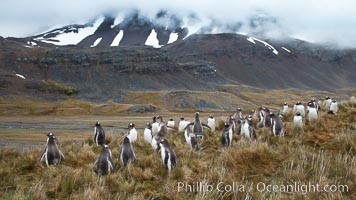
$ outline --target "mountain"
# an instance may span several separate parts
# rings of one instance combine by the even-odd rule
[[[120,103],[129,103],[139,95],[141,99],[156,101],[155,98],[168,99],[181,107],[188,105],[227,109],[226,104],[217,106],[216,102],[206,102],[198,98],[196,104],[188,101],[207,92],[217,98],[223,98],[220,103],[231,101],[230,94],[240,102],[243,90],[256,92],[274,89],[322,90],[334,92],[344,88],[356,88],[356,49],[341,50],[318,45],[295,39],[274,40],[235,33],[209,34],[191,34],[182,21],[172,16],[168,17],[174,22],[167,26],[162,22],[155,22],[136,14],[121,19],[106,17],[84,25],[72,25],[26,38],[0,38],[0,95],[5,96],[14,95],[42,99],[56,100],[72,98],[100,102],[110,99]],[[140,94],[150,94],[145,96]]]
[[[92,47],[96,46],[101,47],[117,46],[122,45],[145,45],[152,46],[157,48],[182,39],[188,35],[188,31],[187,28],[181,27],[181,23],[174,18],[174,16],[170,16],[170,21],[166,23],[160,23],[160,18],[167,17],[165,13],[158,13],[155,19],[151,20],[142,16],[138,13],[134,13],[129,15],[122,19],[109,16],[104,17],[100,17],[93,22],[82,25],[71,25],[58,28],[33,36],[27,38],[27,40],[34,42],[40,42],[49,43],[57,45],[74,45],[86,47]]]

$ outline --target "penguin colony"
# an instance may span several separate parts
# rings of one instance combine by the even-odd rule
[[[203,129],[206,128],[211,132],[215,132],[216,121],[213,115],[210,115],[206,124],[201,122],[200,113],[196,111],[193,122],[187,121],[181,115],[177,128],[172,117],[166,124],[161,115],[154,116],[151,123],[147,121],[143,134],[144,142],[152,147],[153,151],[160,151],[163,166],[169,173],[177,164],[177,158],[175,153],[166,136],[171,133],[167,130],[178,130],[178,134],[183,134],[187,145],[197,152],[203,149],[199,145],[199,141],[204,139],[204,134]],[[237,108],[235,113],[229,116],[224,123],[224,126],[221,133],[221,147],[228,147],[232,145],[233,135],[238,134],[252,142],[257,140],[256,129],[270,128],[272,136],[284,136],[287,134],[284,127],[283,116],[290,112],[289,104],[286,101],[278,113],[272,112],[266,107],[260,107],[257,111],[253,110],[245,117],[241,108]],[[299,128],[303,128],[304,122],[307,119],[310,123],[314,123],[318,118],[318,114],[322,106],[326,110],[328,114],[337,114],[339,109],[337,101],[327,96],[324,101],[316,102],[315,98],[308,102],[304,103],[298,101],[293,107],[293,115],[292,126]],[[103,176],[109,174],[115,169],[115,165],[111,151],[105,140],[105,131],[101,126],[100,122],[96,122],[94,128],[94,145],[103,147],[95,163],[98,175]],[[127,135],[124,138],[120,150],[119,161],[125,167],[135,161],[136,157],[133,145],[137,140],[138,134],[134,123],[129,123]],[[53,133],[48,133],[47,138],[47,142],[43,152],[40,157],[40,162],[44,159],[48,167],[58,165],[64,156],[60,149],[59,141]],[[255,128],[252,121],[255,118],[258,122]]]

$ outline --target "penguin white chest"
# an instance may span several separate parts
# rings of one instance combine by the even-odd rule
[[[305,110],[304,105],[297,105],[296,108],[296,112],[300,112],[300,113],[304,118],[305,114]]]
[[[330,111],[332,111],[335,115],[338,111],[338,105],[335,101],[335,104],[333,101],[330,105]]]
[[[135,142],[137,139],[137,132],[135,128],[134,128],[130,130],[128,137],[131,143]]]
[[[152,124],[152,134],[155,135],[158,133],[159,124],[160,123],[156,122]]]
[[[144,138],[145,142],[150,144],[152,141],[152,131],[150,129],[146,128],[145,127],[144,134]]]
[[[309,114],[308,112],[309,121],[316,120],[317,120],[318,114],[317,113],[317,109],[315,108],[309,108]]]
[[[173,121],[168,121],[167,123],[167,127],[174,128],[175,126],[175,122]]]
[[[302,120],[302,116],[294,116],[293,121],[294,126],[302,128],[303,124]]]
[[[241,134],[248,138],[250,138],[249,130],[249,126],[247,122],[243,124],[242,125],[241,130]]]
[[[191,122],[183,120],[179,122],[178,132],[179,131],[180,132],[184,132],[184,128]]]
[[[191,145],[191,141],[190,134],[188,130],[188,128],[187,128],[184,133],[185,139],[187,144],[190,145]]]
[[[284,105],[283,108],[282,113],[284,113],[284,114],[288,112],[288,105]]]
[[[208,118],[208,120],[207,124],[211,129],[212,132],[215,131],[215,118]]]

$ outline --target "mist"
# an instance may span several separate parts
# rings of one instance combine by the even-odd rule
[[[111,0],[89,1],[80,0],[72,1],[67,0],[55,1],[35,0],[37,1],[25,0],[14,1],[10,0],[1,0],[0,5],[0,35],[4,37],[24,37],[34,35],[50,29],[72,24],[84,24],[102,15],[123,16],[131,13],[135,10],[148,19],[155,19],[158,13],[163,10],[176,18],[175,23],[180,20],[181,25],[189,27],[192,32],[205,33],[237,32],[259,37],[265,37],[274,39],[295,38],[322,44],[333,44],[345,48],[356,48],[356,14],[355,10],[356,2],[351,0],[295,0],[291,1],[279,0],[255,0],[249,1],[233,0],[198,0],[186,1],[156,0],[152,2],[141,0]],[[156,23],[171,23],[171,18],[167,21],[162,18]]]

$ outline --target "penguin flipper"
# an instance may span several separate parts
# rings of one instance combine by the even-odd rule
[[[65,159],[65,157],[63,153],[62,153],[60,149],[58,149],[59,152],[62,158]]]
[[[111,156],[109,156],[108,161],[109,165],[112,169],[113,170],[114,170],[115,166],[114,162]]]
[[[184,130],[188,128],[190,126],[194,125],[194,122],[190,122],[192,123],[187,124],[185,128],[184,129]]]
[[[40,161],[38,162],[42,162],[43,158],[46,156],[47,146],[46,146],[42,154],[41,153]]]
[[[202,123],[202,126],[208,128],[211,132],[211,127],[209,125]]]

